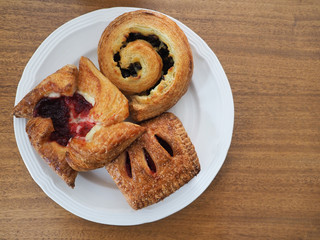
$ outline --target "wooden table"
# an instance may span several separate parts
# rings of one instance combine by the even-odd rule
[[[113,1],[116,2],[75,0],[67,1],[41,1],[32,0],[28,1],[0,1],[1,21],[0,39],[1,45],[0,63],[1,74],[0,97],[1,114],[0,119],[1,156],[0,239],[45,238],[104,239],[320,239],[320,0],[286,0],[252,1],[244,0],[154,1]],[[66,211],[49,198],[32,179],[21,158],[16,145],[10,113],[14,104],[16,88],[24,68],[33,53],[45,38],[58,27],[67,21],[90,11],[115,6],[129,6],[149,8],[168,14],[186,24],[205,40],[218,57],[228,77],[233,93],[235,108],[235,119],[233,139],[227,158],[220,172],[205,192],[195,201],[183,210],[159,221],[138,226],[126,227],[102,225],[84,220]]]

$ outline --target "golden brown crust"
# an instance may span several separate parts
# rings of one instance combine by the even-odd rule
[[[127,122],[123,122],[112,125],[106,127],[102,126],[98,126],[92,129],[90,134],[89,132],[86,139],[75,138],[71,139],[70,143],[68,144],[67,161],[72,168],[78,171],[85,171],[103,167],[105,165],[113,160],[122,152],[135,140],[146,130],[142,127],[132,123]]]
[[[33,146],[39,154],[51,167],[69,186],[73,187],[78,170],[83,171],[102,167],[107,163],[114,159],[138,137],[143,133],[144,127],[130,123],[117,123],[123,121],[129,114],[128,101],[124,95],[101,73],[97,69],[89,59],[82,57],[79,64],[79,74],[76,67],[72,65],[68,65],[59,70],[45,79],[39,84],[28,94],[24,98],[14,109],[14,116],[21,117],[31,118],[27,124],[26,131]],[[66,147],[60,145],[56,142],[50,140],[50,135],[55,130],[50,118],[33,117],[33,111],[39,100],[45,97],[71,96],[77,91],[87,99],[94,99],[88,117],[80,120],[72,117],[70,121],[87,121],[91,123],[95,123],[102,128],[94,134],[91,133],[91,138],[74,138],[69,141]],[[68,156],[69,165],[66,158]]]
[[[123,14],[110,23],[103,33],[99,42],[98,51],[98,59],[101,72],[105,75],[118,87],[125,92],[130,95],[129,107],[132,118],[137,121],[141,121],[158,115],[172,107],[184,95],[188,88],[192,76],[193,68],[193,61],[191,49],[185,35],[175,22],[163,15],[152,11],[144,10],[140,10]],[[159,57],[152,57],[148,52],[150,48],[150,44],[146,41],[142,40],[136,40],[125,44],[130,33],[138,33],[145,36],[156,35],[161,42],[167,45],[169,52],[169,56],[173,58],[174,64],[163,77],[159,84],[150,91],[142,92],[149,89],[159,80],[159,72],[157,74],[153,72],[159,70]],[[115,54],[120,52],[120,67],[126,68],[132,63],[139,62],[142,68],[141,70],[137,72],[137,76],[123,77],[117,62],[114,59]],[[137,41],[139,47],[135,46],[128,50],[129,46]],[[145,75],[149,77],[149,74],[153,74],[154,78],[145,80]],[[140,88],[136,85],[143,86]],[[158,53],[153,54],[158,56]]]
[[[105,167],[114,180],[132,208],[139,209],[155,203],[165,198],[191,180],[200,170],[200,164],[195,150],[180,120],[173,113],[163,113],[160,116],[145,122],[141,125],[148,130],[114,161]],[[155,165],[155,172],[151,163],[150,168],[147,164],[145,151],[149,154]],[[125,167],[127,159],[126,154],[128,154],[130,161],[132,178]],[[163,140],[171,146],[166,149],[165,144],[160,144],[159,138]]]
[[[27,122],[26,131],[29,137],[30,141],[32,145],[39,154],[47,163],[67,184],[73,188],[75,185],[75,179],[78,173],[70,167],[66,161],[65,156],[67,148],[62,146],[57,143],[49,140],[50,135],[54,130],[53,125],[51,119],[36,117],[38,118],[33,118]]]
[[[52,74],[42,81],[31,91],[15,106],[12,113],[15,117],[26,118],[33,118],[33,111],[35,106],[41,98],[49,96],[52,93],[58,93],[62,95],[68,96],[72,96],[76,90],[76,82],[78,75],[78,70],[76,66],[72,65],[67,65],[60,69],[56,72]]]
[[[89,59],[85,57],[81,57],[79,64],[79,70],[78,91],[83,94],[88,96],[93,97],[95,102],[93,108],[90,110],[89,117],[95,121],[100,123],[104,125],[108,125],[123,121],[129,116],[128,101],[124,95],[99,71]]]

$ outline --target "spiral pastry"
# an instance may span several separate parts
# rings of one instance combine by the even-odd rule
[[[152,11],[144,10],[140,10],[123,14],[110,23],[104,31],[99,42],[98,51],[98,59],[101,72],[106,76],[121,90],[126,94],[129,99],[129,104],[131,117],[138,122],[158,115],[172,107],[186,93],[193,71],[193,60],[190,46],[185,35],[175,22],[163,15]]]

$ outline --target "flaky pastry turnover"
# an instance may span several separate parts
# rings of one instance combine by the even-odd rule
[[[160,201],[190,181],[195,176],[200,172],[200,164],[195,149],[188,136],[180,120],[173,113],[164,113],[155,118],[141,124],[146,128],[146,132],[139,138],[115,160],[105,167],[125,197],[127,201],[133,209],[140,209]]]
[[[106,76],[121,90],[129,97],[130,116],[136,121],[142,121],[158,115],[172,107],[187,91],[193,72],[193,59],[191,50],[186,36],[176,23],[169,18],[159,13],[147,10],[140,10],[123,14],[111,22],[104,31],[100,39],[98,47],[98,59],[101,72]]]
[[[45,79],[26,95],[13,109],[13,116],[22,117],[29,119],[26,126],[26,131],[33,146],[39,154],[51,167],[69,186],[74,187],[77,171],[85,171],[102,167],[115,158],[137,138],[144,132],[144,128],[133,123],[123,122],[129,115],[128,100],[104,75],[100,73],[91,61],[87,58],[81,57],[79,64],[79,72],[75,65],[67,65]]]

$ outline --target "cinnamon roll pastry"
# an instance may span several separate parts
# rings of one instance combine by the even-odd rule
[[[184,128],[180,120],[173,113],[164,113],[159,116],[140,124],[148,130],[117,158],[105,167],[125,197],[127,201],[133,209],[139,209],[158,202],[171,194],[188,182],[200,172],[200,164],[195,149]]]
[[[193,59],[191,50],[186,36],[176,23],[169,18],[159,13],[147,10],[141,10],[123,14],[111,22],[104,31],[100,39],[98,47],[98,59],[101,72],[107,77],[121,90],[129,97],[129,103],[130,113],[133,119],[137,121],[141,121],[158,115],[172,107],[187,91],[193,72]]]
[[[101,74],[89,59],[82,57],[79,64],[79,73],[75,66],[67,65],[45,79],[29,93],[14,107],[13,116],[31,118],[27,123],[26,130],[32,145],[39,154],[69,186],[74,187],[77,171],[84,171],[102,167],[116,157],[144,132],[144,128],[132,123],[121,123],[129,116],[128,100],[105,76]]]

